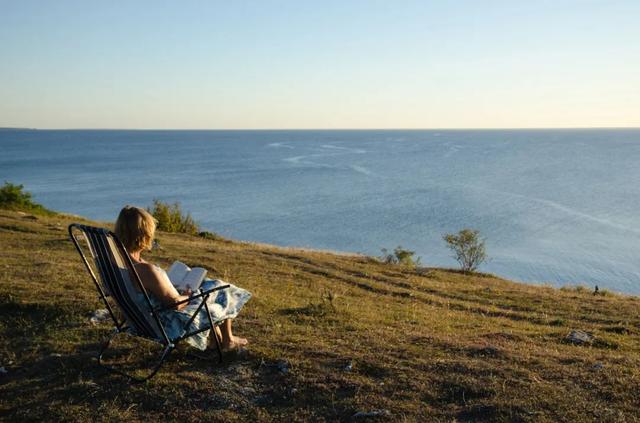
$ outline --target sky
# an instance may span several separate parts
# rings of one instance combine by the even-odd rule
[[[502,128],[607,127],[640,127],[640,0],[589,0],[327,1],[182,1],[0,0],[0,127],[67,128],[180,129]]]

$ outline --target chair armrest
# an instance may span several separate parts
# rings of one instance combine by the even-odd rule
[[[193,295],[186,299],[173,303],[169,305],[160,306],[153,309],[155,311],[161,311],[174,308],[184,303],[187,303],[195,299],[205,296],[207,296],[213,292],[231,287],[228,284],[226,285],[219,286],[206,291],[200,290],[200,293]]]

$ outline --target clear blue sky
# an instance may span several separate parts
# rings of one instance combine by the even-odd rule
[[[56,1],[0,0],[0,126],[59,128],[439,128],[640,126],[640,1],[539,0],[479,1],[200,1]]]

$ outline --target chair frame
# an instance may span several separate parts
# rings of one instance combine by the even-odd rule
[[[221,341],[215,328],[217,326],[212,319],[207,300],[213,292],[228,288],[231,285],[224,285],[208,290],[202,290],[186,299],[167,305],[154,307],[127,251],[121,242],[113,232],[106,229],[74,223],[68,226],[69,235],[82,259],[114,323],[115,327],[113,332],[102,346],[97,356],[99,365],[109,371],[128,377],[131,381],[140,383],[151,379],[158,371],[169,355],[177,346],[180,341],[208,330],[212,331],[216,344],[219,362],[223,361]],[[115,267],[109,257],[109,250],[112,248],[107,241],[107,237],[112,237],[121,256],[125,258],[125,263],[129,271],[130,279],[144,296],[147,310],[141,310],[150,314],[160,330],[160,338],[156,334],[144,332],[132,327],[127,321],[126,316],[131,314],[131,309],[127,314],[126,305],[120,303],[116,296],[112,296],[116,304],[125,317],[120,321],[107,297],[104,287],[114,287],[118,288],[117,282],[119,277],[122,282],[122,277],[118,275],[119,269]],[[130,329],[134,329],[136,333],[131,335],[149,339],[164,346],[162,354],[147,376],[140,378],[104,363],[103,356],[116,336],[121,333],[131,334]],[[200,298],[200,304],[184,327],[185,333],[180,337],[173,339],[169,338],[161,321],[158,312],[173,309],[182,304],[190,302]],[[96,263],[96,267],[100,274],[103,284],[101,285],[85,254],[82,249],[74,230],[81,232],[86,238],[90,253]],[[208,327],[189,332],[185,332],[203,307],[206,311],[209,322]],[[119,294],[129,297],[127,292],[120,289]]]

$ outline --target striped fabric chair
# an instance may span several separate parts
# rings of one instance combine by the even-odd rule
[[[230,287],[226,284],[206,291],[201,290],[187,299],[167,306],[154,307],[126,250],[114,233],[106,229],[78,224],[71,224],[68,229],[69,234],[87,269],[115,325],[114,333],[106,340],[98,355],[99,364],[109,370],[125,376],[136,382],[143,382],[154,376],[171,352],[180,341],[204,331],[215,327],[206,301],[213,292]],[[164,347],[158,362],[150,369],[150,373],[145,378],[139,378],[107,365],[103,361],[103,355],[117,334],[126,333],[159,342]],[[209,320],[209,327],[189,332],[176,339],[169,338],[159,317],[158,311],[172,309],[179,305],[194,300],[200,300],[199,306],[185,326],[185,331],[203,307],[206,309]],[[222,363],[222,352],[217,331],[213,330],[219,359]],[[81,246],[82,240],[86,241],[86,247],[93,262],[93,266]],[[144,304],[140,304],[133,299],[141,292],[145,299]],[[95,267],[100,277],[96,278]]]

